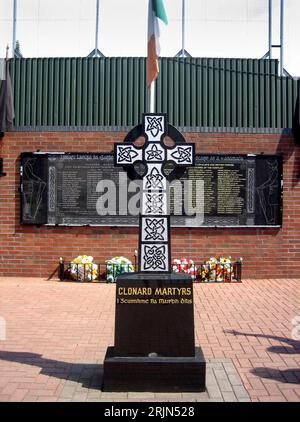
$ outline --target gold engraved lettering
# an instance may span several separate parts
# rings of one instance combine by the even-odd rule
[[[164,295],[187,295],[191,295],[192,291],[192,289],[183,287],[181,288],[173,287],[170,287],[166,288],[156,288],[154,294],[163,296]]]
[[[181,304],[192,304],[192,299],[190,299],[182,298],[180,301]]]
[[[123,296],[132,296],[147,295],[151,295],[152,293],[152,288],[142,287],[127,287],[129,288],[123,287],[119,287],[118,290],[118,295]]]
[[[139,299],[137,298],[133,299],[121,298],[120,301],[121,304],[149,304],[149,299]]]
[[[160,298],[159,300],[158,298],[158,303],[161,304],[179,304],[179,300],[177,299],[164,299]]]

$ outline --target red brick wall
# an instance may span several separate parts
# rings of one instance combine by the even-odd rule
[[[0,179],[0,275],[50,276],[56,267],[60,256],[68,260],[80,254],[93,255],[96,261],[101,262],[115,255],[122,254],[131,259],[137,246],[138,237],[136,228],[118,228],[102,227],[96,228],[78,227],[59,228],[24,226],[20,225],[19,176],[19,157],[22,152],[39,150],[44,151],[63,151],[108,152],[112,150],[113,143],[123,141],[125,133],[108,132],[104,133],[71,132],[67,133],[61,132],[23,133],[7,133],[0,141],[0,156],[4,158],[4,170],[8,175]],[[282,153],[284,158],[284,172],[283,225],[281,229],[239,228],[224,228],[196,229],[178,228],[172,230],[172,257],[189,257],[199,262],[216,255],[223,255],[244,258],[243,277],[261,278],[276,277],[299,277],[300,269],[300,147],[296,146],[293,138],[287,135],[199,133],[185,133],[186,140],[195,142],[197,146],[197,153],[262,153],[269,154]]]

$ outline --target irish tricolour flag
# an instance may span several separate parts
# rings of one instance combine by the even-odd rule
[[[159,72],[158,61],[158,57],[160,53],[160,47],[159,42],[160,30],[159,26],[161,21],[167,24],[168,22],[163,2],[163,0],[149,0],[148,19],[148,43],[147,66],[147,86],[150,87],[152,82],[157,78]]]

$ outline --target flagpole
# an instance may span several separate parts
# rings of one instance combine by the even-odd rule
[[[7,43],[6,50],[6,56],[4,64],[4,73],[5,71],[4,75],[6,81],[7,79],[8,66],[9,50],[9,46]]]
[[[156,88],[155,84],[155,80],[153,80],[150,87],[150,113],[154,113],[155,111],[155,88]]]

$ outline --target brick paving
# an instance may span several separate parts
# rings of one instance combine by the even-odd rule
[[[30,278],[0,278],[0,401],[159,401],[300,401],[300,341],[292,339],[292,319],[300,314],[300,280],[286,279],[245,280],[240,284],[194,284],[196,345],[201,345],[207,361],[207,391],[203,393],[153,393],[149,392],[107,393],[101,391],[102,365],[107,346],[113,344],[115,285],[61,282]],[[6,339],[3,339],[3,320],[6,324]]]

